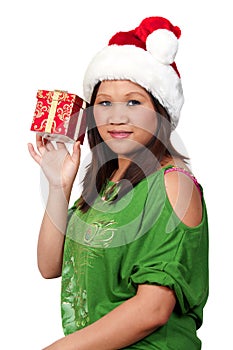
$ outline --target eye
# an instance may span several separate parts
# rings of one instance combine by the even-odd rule
[[[111,102],[109,101],[101,101],[97,103],[100,105],[103,106],[111,106]]]
[[[129,100],[127,103],[128,106],[133,106],[142,104],[141,103],[141,102],[137,100]]]

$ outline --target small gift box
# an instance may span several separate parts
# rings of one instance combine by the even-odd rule
[[[77,95],[69,93],[65,91],[55,90],[54,91],[38,90],[37,95],[37,103],[31,127],[31,131],[35,131],[47,139],[64,142],[74,142],[78,140],[83,143],[86,127],[86,117],[85,108],[87,107],[87,103]]]

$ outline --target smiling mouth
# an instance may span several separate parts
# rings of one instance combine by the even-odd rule
[[[109,131],[109,135],[110,134],[112,138],[121,139],[129,137],[132,133],[133,132],[123,131]]]

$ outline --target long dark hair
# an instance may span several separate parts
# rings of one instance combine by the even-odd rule
[[[173,146],[170,139],[172,130],[169,115],[165,109],[158,101],[155,97],[150,94],[150,97],[157,115],[158,123],[156,134],[151,139],[147,145],[137,152],[135,159],[133,158],[124,175],[124,179],[129,181],[123,181],[119,187],[118,195],[116,200],[118,200],[132,188],[136,186],[140,181],[160,168],[162,160],[167,157],[174,157],[185,161],[187,158],[179,153]],[[87,110],[87,131],[89,144],[92,154],[92,158],[91,162],[87,168],[86,174],[83,181],[83,191],[77,205],[82,212],[87,212],[116,169],[118,168],[118,157],[107,145],[100,136],[94,120],[93,107],[100,84],[100,81],[94,89],[91,101],[90,106]]]

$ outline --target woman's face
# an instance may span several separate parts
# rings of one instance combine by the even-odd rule
[[[94,116],[97,128],[103,140],[113,151],[119,155],[126,155],[133,154],[138,150],[149,143],[153,135],[155,135],[157,127],[157,118],[155,110],[149,94],[142,87],[137,84],[127,80],[115,80],[111,81],[104,81],[100,84],[94,105]]]

